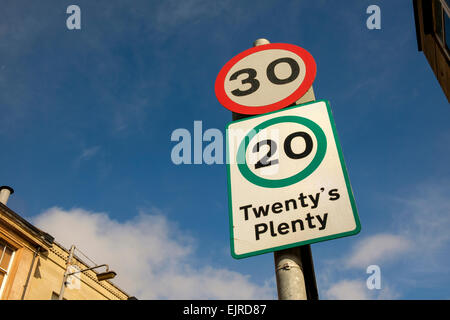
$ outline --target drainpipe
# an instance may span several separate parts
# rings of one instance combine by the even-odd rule
[[[38,255],[39,255],[40,247],[38,247],[34,254],[31,264],[28,274],[26,282],[24,286],[23,292],[22,295],[21,300],[24,300],[27,288],[28,288],[29,282],[34,265],[35,260]]]

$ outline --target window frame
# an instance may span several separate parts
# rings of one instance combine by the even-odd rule
[[[6,270],[0,267],[0,272],[4,273],[3,281],[0,285],[0,299],[2,299],[2,296],[4,292],[11,268],[12,265],[15,257],[16,251],[16,249],[12,246],[5,240],[2,238],[0,238],[1,242],[0,242],[3,246],[4,243],[4,247],[1,253],[0,260],[0,262],[3,258],[6,248],[9,248],[12,252],[11,257]]]
[[[433,19],[433,33],[436,40],[441,48],[444,52],[447,60],[450,60],[450,54],[448,46],[449,44],[446,43],[447,36],[446,31],[446,25],[445,23],[446,19],[444,15],[450,16],[450,9],[448,5],[446,0],[434,0],[432,5]],[[439,1],[441,8],[440,13],[440,17],[435,16],[437,11],[436,5]],[[442,30],[439,32],[437,29],[437,19],[439,18],[441,20],[441,24]],[[439,33],[441,33],[442,37],[439,36]]]

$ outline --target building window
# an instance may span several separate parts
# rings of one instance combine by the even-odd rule
[[[443,38],[443,33],[442,12],[442,5],[440,1],[441,0],[435,0],[434,3],[434,13],[435,31],[436,35],[441,42]]]
[[[450,37],[450,19],[449,17],[450,13],[450,9],[449,0],[433,0],[434,20],[434,32],[439,43],[442,47],[449,55],[450,51],[449,49]]]
[[[450,19],[449,14],[450,13],[446,12],[444,20],[445,28],[445,39],[446,49],[450,54]]]
[[[10,269],[14,255],[14,249],[7,244],[6,242],[1,239],[0,240],[0,298],[1,298],[6,284]]]

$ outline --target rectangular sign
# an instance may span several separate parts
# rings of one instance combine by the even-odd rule
[[[234,258],[241,258],[331,239],[357,234],[360,230],[360,224],[354,199],[330,107],[327,101],[317,101],[266,114],[232,122],[227,127],[227,160],[231,249],[231,253]]]

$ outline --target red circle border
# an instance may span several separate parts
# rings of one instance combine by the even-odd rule
[[[240,53],[227,62],[220,71],[215,82],[215,94],[220,103],[226,108],[236,113],[252,115],[260,114],[275,111],[281,109],[290,105],[302,97],[312,85],[315,79],[317,69],[315,61],[311,54],[304,49],[295,45],[284,43],[273,43],[269,44],[253,47]],[[265,50],[269,50],[272,49],[280,49],[290,51],[296,54],[304,61],[306,69],[305,73],[305,77],[299,87],[291,94],[287,97],[277,102],[268,105],[253,107],[239,104],[231,100],[227,95],[224,88],[225,78],[230,69],[238,62],[244,58],[254,53]]]

